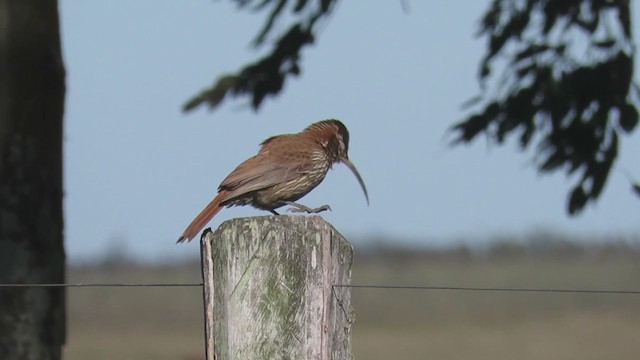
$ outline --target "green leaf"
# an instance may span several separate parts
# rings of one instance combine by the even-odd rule
[[[588,198],[584,190],[580,184],[573,190],[570,196],[569,202],[568,209],[569,214],[574,215],[581,210],[582,210],[587,201]]]
[[[619,124],[622,129],[628,133],[630,133],[637,126],[639,119],[639,115],[636,107],[626,103],[620,109]]]

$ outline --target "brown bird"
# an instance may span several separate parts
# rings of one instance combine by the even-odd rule
[[[287,205],[295,207],[289,210],[295,212],[317,213],[331,208],[327,205],[316,208],[310,208],[295,202],[320,184],[334,163],[342,162],[354,173],[364,193],[368,205],[369,201],[365,184],[355,166],[348,158],[349,134],[344,124],[338,120],[330,119],[314,123],[299,133],[273,136],[262,142],[258,154],[244,161],[223,180],[218,189],[218,194],[196,217],[177,240],[178,243],[192,240],[198,233],[223,207],[251,205],[259,209],[267,210],[276,215],[275,209]]]

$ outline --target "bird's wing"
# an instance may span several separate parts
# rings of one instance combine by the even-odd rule
[[[312,170],[308,159],[314,149],[307,144],[304,139],[280,139],[274,137],[265,142],[257,155],[243,162],[225,178],[219,186],[219,190],[227,190],[228,194],[224,201],[258,190],[263,189],[292,180],[307,172]]]

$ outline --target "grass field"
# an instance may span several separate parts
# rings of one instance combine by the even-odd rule
[[[640,352],[640,295],[570,294],[352,289],[352,302],[356,315],[353,331],[353,346],[356,359],[516,359],[637,359]],[[73,288],[68,291],[68,336],[65,359],[201,359],[203,350],[201,288]],[[610,256],[575,256],[552,258],[523,256],[494,258],[467,257],[462,259],[413,257],[390,261],[384,256],[356,260],[353,271],[353,284],[438,285],[456,286],[609,289],[640,289],[640,257],[616,253]],[[69,282],[199,282],[200,278],[197,263],[187,265],[156,267],[125,266],[106,269],[83,267],[72,268],[69,273]]]

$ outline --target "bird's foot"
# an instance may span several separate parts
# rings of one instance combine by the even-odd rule
[[[305,212],[306,213],[319,213],[327,210],[331,211],[331,207],[329,205],[325,205],[315,208],[310,208],[304,205],[293,202],[286,202],[286,204],[292,206],[292,208],[287,209],[287,211],[295,213]]]

